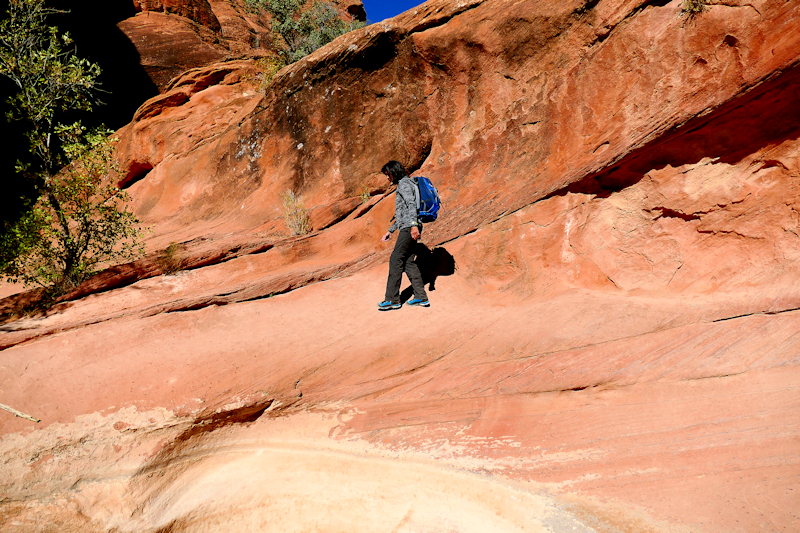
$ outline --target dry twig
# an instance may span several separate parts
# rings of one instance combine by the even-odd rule
[[[37,423],[41,422],[41,420],[30,415],[28,415],[6,405],[0,403],[0,408],[9,412],[15,415],[15,416],[27,419]]]

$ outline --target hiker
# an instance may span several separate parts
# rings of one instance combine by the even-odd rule
[[[389,271],[384,302],[378,303],[378,308],[383,311],[401,308],[400,289],[403,272],[407,275],[413,288],[414,298],[408,301],[408,305],[426,307],[430,306],[419,269],[415,261],[419,239],[422,231],[422,225],[418,218],[418,189],[414,182],[408,175],[401,163],[393,160],[385,164],[381,170],[393,184],[397,185],[395,200],[395,216],[392,225],[382,239],[385,243],[394,232],[398,230],[398,237],[389,262]]]

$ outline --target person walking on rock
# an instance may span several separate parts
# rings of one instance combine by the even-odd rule
[[[430,306],[420,271],[415,261],[418,243],[422,230],[422,225],[418,219],[418,189],[414,182],[408,175],[401,163],[393,160],[385,164],[381,170],[393,184],[397,185],[395,200],[395,219],[381,241],[387,241],[395,231],[398,231],[398,237],[389,262],[389,271],[384,301],[378,304],[379,311],[401,309],[400,288],[404,271],[411,283],[415,297],[408,301],[408,305],[426,307]]]

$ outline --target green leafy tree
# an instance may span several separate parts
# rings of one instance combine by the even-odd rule
[[[76,56],[71,46],[72,40],[68,34],[59,35],[57,28],[46,24],[46,18],[61,11],[46,8],[43,0],[11,0],[6,18],[0,24],[0,73],[16,85],[18,92],[8,100],[11,108],[6,118],[24,123],[31,149],[41,167],[32,169],[28,167],[21,169],[40,186],[45,185],[63,163],[55,146],[58,140],[54,138],[57,114],[69,111],[91,111],[93,102],[93,96],[97,88],[96,79],[100,73],[99,66]]]
[[[42,0],[10,0],[6,19],[0,22],[0,73],[16,85],[17,91],[9,100],[7,119],[19,123],[25,131],[32,157],[17,163],[17,178],[32,181],[39,197],[32,202],[27,213],[6,227],[0,240],[0,273],[13,281],[21,281],[29,285],[49,286],[57,292],[63,292],[89,277],[97,265],[141,254],[141,246],[135,243],[141,235],[137,220],[125,206],[127,195],[109,183],[108,174],[113,171],[113,142],[107,131],[86,132],[79,122],[65,126],[58,121],[68,112],[91,111],[98,86],[99,66],[76,56],[71,38],[46,23],[47,16],[63,12],[47,8]]]
[[[254,10],[264,10],[269,13],[272,19],[273,39],[278,46],[278,52],[287,64],[298,60],[335,39],[337,37],[353,30],[364,26],[364,22],[344,20],[336,5],[328,1],[298,0],[246,0],[248,6]]]
[[[20,241],[23,245],[7,269],[6,275],[13,280],[54,289],[56,293],[61,293],[75,286],[92,274],[99,265],[133,259],[142,254],[141,231],[134,215],[125,207],[130,197],[107,179],[109,172],[115,171],[113,153],[116,140],[110,137],[111,131],[98,130],[88,133],[78,124],[56,127],[55,132],[63,142],[63,150],[71,162],[49,181],[47,194],[42,195],[17,226]]]

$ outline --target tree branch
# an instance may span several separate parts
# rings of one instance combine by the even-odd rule
[[[41,422],[41,420],[30,415],[28,415],[6,405],[0,403],[0,408],[9,412],[13,414],[17,417],[25,418],[26,419],[37,423]]]

